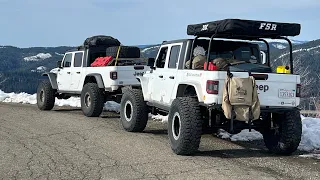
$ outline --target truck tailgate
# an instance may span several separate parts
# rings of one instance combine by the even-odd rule
[[[256,85],[261,106],[273,106],[294,107],[298,105],[300,100],[296,95],[297,91],[297,84],[300,84],[300,80],[298,75],[280,74],[264,74],[265,76],[261,74],[254,74],[255,77],[256,75]],[[264,80],[263,77],[268,77]]]
[[[115,72],[117,72],[117,77],[116,81],[118,85],[133,85],[140,84],[137,79],[137,76],[142,76],[149,68],[148,66],[138,65],[136,66],[118,66]]]

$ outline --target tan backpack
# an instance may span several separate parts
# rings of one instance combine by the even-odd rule
[[[250,121],[259,119],[260,113],[260,104],[256,87],[256,83],[254,77],[250,76],[246,78],[233,77],[228,75],[226,79],[225,84],[223,91],[223,95],[222,108],[227,119],[237,120],[242,121]]]

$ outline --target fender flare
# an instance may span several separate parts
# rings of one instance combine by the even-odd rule
[[[47,76],[48,77],[51,84],[52,88],[57,90],[58,89],[57,80],[57,74],[55,73],[50,72],[46,73],[43,73],[42,76]]]
[[[199,82],[191,81],[192,82],[188,81],[190,82],[185,82],[178,84],[176,92],[176,96],[177,98],[180,94],[179,93],[179,87],[182,86],[190,86],[194,88],[196,92],[198,99],[199,102],[203,102],[203,95],[204,95],[202,91],[201,90],[201,86]]]
[[[86,81],[88,77],[94,77],[97,83],[99,88],[104,89],[105,88],[103,80],[101,74],[95,73],[90,73],[92,74],[87,74],[85,78],[85,82]]]

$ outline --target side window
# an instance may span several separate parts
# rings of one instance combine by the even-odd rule
[[[82,65],[82,61],[83,53],[81,52],[77,52],[79,53],[75,53],[74,60],[74,67],[81,67]]]
[[[164,47],[162,48],[161,49],[156,63],[156,67],[159,68],[164,68],[165,63],[168,49],[168,47]]]
[[[177,66],[178,59],[179,57],[180,49],[180,45],[175,45],[177,46],[172,46],[170,53],[168,68],[173,68],[174,70]]]
[[[63,63],[63,67],[71,67],[72,55],[72,53],[68,53],[67,55],[66,53]]]

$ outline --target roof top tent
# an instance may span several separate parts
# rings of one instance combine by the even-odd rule
[[[291,74],[293,74],[293,65],[292,48],[292,44],[290,40],[285,36],[295,36],[300,35],[301,25],[296,23],[281,23],[277,22],[257,21],[253,20],[231,19],[225,19],[223,20],[215,21],[198,24],[192,24],[187,26],[187,34],[195,36],[197,37],[193,40],[192,49],[194,48],[194,43],[197,39],[201,37],[205,37],[210,38],[208,52],[210,52],[213,38],[235,39],[246,40],[263,41],[267,46],[267,56],[268,66],[270,66],[270,48],[268,42],[262,38],[277,39],[282,39],[286,40],[289,44],[290,50],[290,62]],[[207,58],[207,64],[209,61],[209,55]],[[189,58],[191,59],[192,52]]]

